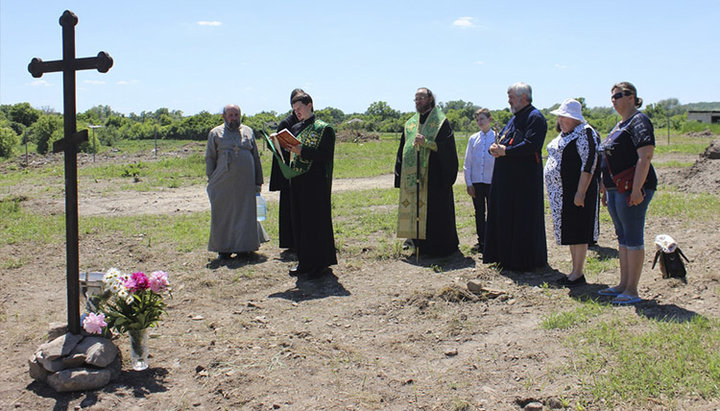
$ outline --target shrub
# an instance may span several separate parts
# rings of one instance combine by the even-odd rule
[[[11,156],[13,152],[14,147],[18,144],[18,136],[11,128],[7,127],[2,127],[0,130],[0,158],[7,158]]]

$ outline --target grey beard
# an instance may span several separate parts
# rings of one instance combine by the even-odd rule
[[[226,127],[230,128],[231,130],[235,130],[239,129],[240,123],[239,121],[233,121],[231,122],[226,122]]]

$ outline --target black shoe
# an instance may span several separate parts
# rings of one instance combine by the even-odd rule
[[[570,287],[578,286],[587,284],[586,283],[586,281],[584,275],[574,280],[569,280],[566,276],[560,279],[557,283],[560,285]]]
[[[289,275],[295,277],[296,277],[309,271],[303,267],[302,267],[299,265],[297,265],[289,270]]]
[[[221,259],[231,259],[231,255],[232,253],[225,252],[222,252],[218,253],[218,258]]]

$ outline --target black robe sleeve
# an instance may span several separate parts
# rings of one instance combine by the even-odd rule
[[[517,124],[517,132],[522,132],[523,135],[514,137],[516,143],[512,145],[507,146],[505,153],[507,157],[518,156],[523,156],[532,155],[541,151],[547,132],[547,125],[546,121],[539,112],[535,111],[534,107],[527,117],[525,124]]]
[[[401,137],[399,146],[397,151],[394,172],[394,188],[400,188],[400,183],[402,164],[403,149],[405,144],[405,135],[403,130]]]
[[[435,140],[439,151],[430,153],[431,161],[431,167],[439,167],[438,174],[433,173],[439,178],[441,184],[451,186],[456,182],[458,171],[458,160],[455,141],[453,132],[448,121],[445,121],[441,127]]]

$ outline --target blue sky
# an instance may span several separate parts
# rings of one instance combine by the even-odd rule
[[[400,111],[413,111],[412,98],[417,87],[426,86],[434,91],[439,101],[463,100],[496,110],[507,107],[506,87],[517,81],[527,81],[533,88],[535,105],[543,109],[570,97],[585,96],[588,106],[610,106],[610,88],[615,81],[633,81],[646,104],[674,96],[682,103],[720,100],[720,82],[718,78],[717,26],[720,22],[720,1],[698,1],[484,1],[303,1],[156,1],[0,0],[0,105],[27,101],[36,108],[48,106],[62,112],[62,73],[48,73],[35,80],[26,69],[33,56],[47,61],[62,58],[61,28],[57,20],[67,8],[79,17],[76,33],[76,57],[89,57],[106,50],[115,60],[113,68],[105,74],[90,70],[77,73],[77,106],[79,112],[103,103],[122,113],[153,111],[163,106],[189,115],[205,110],[218,113],[226,102],[238,103],[246,114],[268,111],[285,112],[289,110],[289,92],[298,86],[312,94],[316,108],[333,106],[347,113],[364,112],[373,101],[384,101]]]

